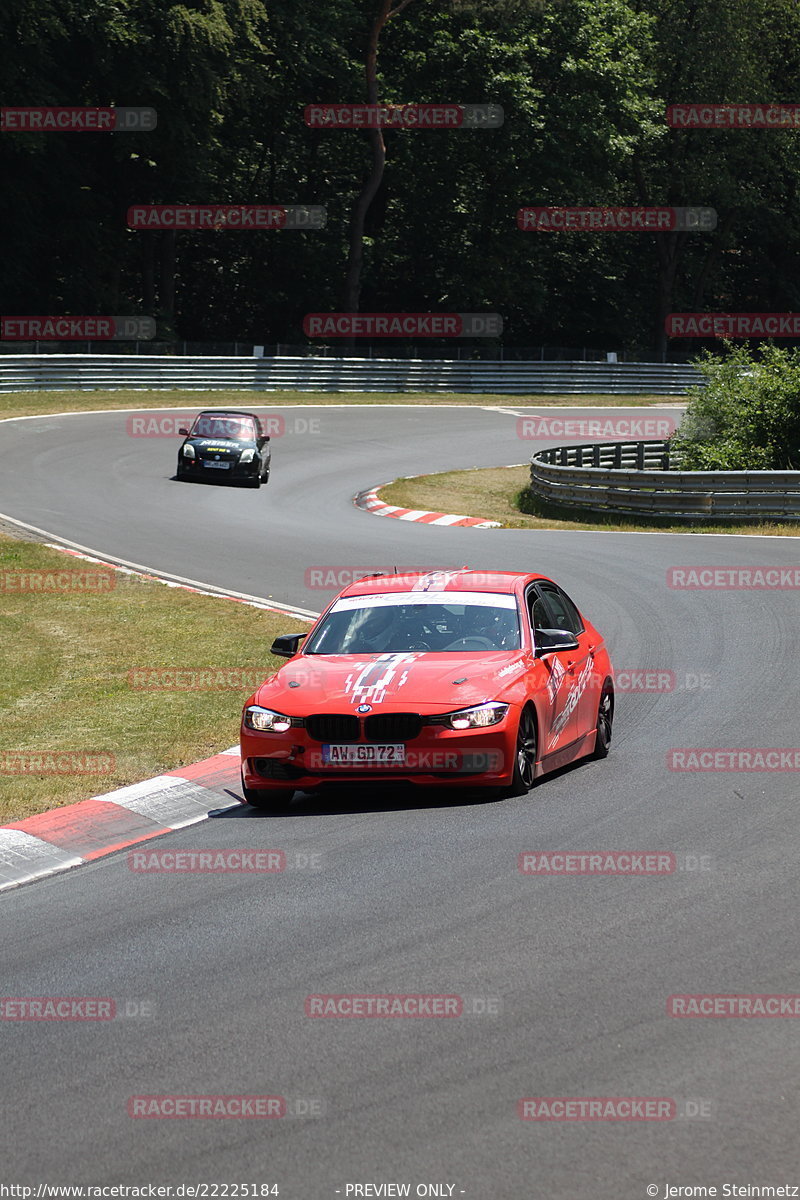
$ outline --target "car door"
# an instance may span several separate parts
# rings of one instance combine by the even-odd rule
[[[547,686],[549,722],[542,734],[542,746],[541,751],[543,756],[554,754],[570,745],[577,736],[577,715],[575,702],[570,703],[570,691],[573,678],[571,667],[576,655],[575,651],[555,651],[539,659],[547,673]],[[526,593],[526,606],[533,633],[534,648],[537,644],[537,630],[559,628],[540,584],[533,584]]]
[[[578,642],[578,650],[565,654],[565,661],[575,718],[573,738],[581,737],[595,728],[599,699],[598,686],[594,664],[594,637],[587,631],[577,608],[563,590],[550,582],[541,584],[542,595],[553,617],[555,628],[562,628],[572,633]]]

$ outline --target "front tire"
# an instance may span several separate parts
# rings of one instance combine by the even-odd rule
[[[604,683],[598,710],[596,739],[594,751],[590,757],[595,760],[603,759],[608,756],[611,742],[614,711],[614,694],[610,679]]]
[[[243,775],[241,781],[241,790],[244,801],[249,805],[262,811],[268,811],[276,813],[288,811],[295,789],[287,788],[253,789],[245,785]]]
[[[538,738],[535,711],[529,706],[522,711],[518,728],[515,755],[514,772],[511,786],[506,793],[510,798],[525,795],[535,786],[535,767],[538,750]]]

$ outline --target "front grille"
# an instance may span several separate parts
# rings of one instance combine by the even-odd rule
[[[358,718],[354,715],[346,714],[318,714],[306,717],[305,724],[310,738],[319,742],[349,743],[358,741],[360,731]]]
[[[366,718],[364,724],[366,741],[373,743],[391,743],[411,740],[419,735],[422,725],[422,721],[419,715],[414,713],[387,713],[370,716]]]

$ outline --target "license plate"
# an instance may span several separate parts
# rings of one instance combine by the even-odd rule
[[[329,765],[375,764],[386,765],[402,765],[405,761],[405,744],[323,744],[322,749],[323,762]]]
[[[215,469],[229,469],[231,464],[228,462],[218,461],[204,461],[204,467]]]

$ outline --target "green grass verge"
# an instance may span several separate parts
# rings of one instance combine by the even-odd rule
[[[0,396],[0,418],[78,411],[180,407],[187,410],[228,406],[243,409],[284,405],[357,405],[380,404],[456,405],[513,407],[524,406],[572,407],[579,406],[606,407],[636,407],[685,403],[686,397],[641,396],[591,395],[544,395],[512,396],[499,394],[421,393],[377,393],[222,390],[196,391],[181,389],[147,390],[79,390],[8,393]]]
[[[78,560],[42,545],[0,535],[0,631],[5,665],[0,680],[0,824],[97,795],[217,753],[237,742],[241,705],[259,682],[282,662],[267,653],[275,634],[309,629],[303,620],[185,591]],[[20,774],[15,754],[60,754],[113,756],[112,770],[92,774]],[[139,690],[128,676],[133,667],[230,670],[234,678],[182,679],[196,685],[193,690]],[[109,591],[19,591],[25,573],[101,572],[113,580]]]
[[[499,522],[505,528],[515,528],[627,532],[644,531],[722,533],[742,533],[768,535],[800,536],[800,523],[759,522],[732,523],[679,522],[665,518],[602,516],[582,510],[561,509],[535,500],[528,492],[529,470],[526,466],[459,471],[400,479],[380,490],[380,496],[386,503],[410,508],[475,516]]]

